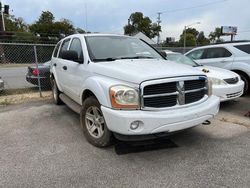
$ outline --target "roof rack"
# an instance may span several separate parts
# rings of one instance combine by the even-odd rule
[[[239,40],[235,41],[231,41],[219,42],[212,44],[210,45],[222,44],[235,43],[249,42],[250,42],[250,40]]]

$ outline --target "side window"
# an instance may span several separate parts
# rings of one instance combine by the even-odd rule
[[[80,39],[76,38],[74,38],[71,43],[70,50],[75,51],[76,51],[78,55],[78,59],[79,61],[83,61],[84,57],[83,59],[83,52],[81,43]]]
[[[70,39],[65,39],[62,44],[61,47],[60,51],[59,52],[59,58],[63,57],[62,56],[62,52],[64,51],[67,51],[70,41]]]
[[[230,57],[232,55],[227,49],[220,47],[216,47],[218,48],[209,48],[205,50],[205,54],[204,58],[207,59],[213,58],[217,58]]]
[[[59,42],[56,46],[54,50],[53,57],[57,57],[57,56],[59,49],[59,48],[61,44],[61,42]]]
[[[241,45],[233,46],[236,48],[248,54],[250,54],[250,44],[245,44],[247,45]]]
[[[196,50],[186,55],[190,58],[196,60],[203,59],[204,49],[200,49]]]

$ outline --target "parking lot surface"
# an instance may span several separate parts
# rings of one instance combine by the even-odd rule
[[[79,116],[64,106],[56,106],[49,101],[45,102],[38,102],[4,107],[0,107],[0,187],[250,187],[250,145],[249,118],[243,118],[244,109],[250,108],[250,98],[244,98],[236,102],[227,103],[222,105],[222,110],[210,126],[199,126],[171,136],[170,139],[179,147],[138,153],[132,153],[125,155],[117,155],[112,147],[105,149],[95,148],[86,141],[82,133],[79,123]],[[234,121],[239,115],[243,117],[241,122]],[[233,109],[235,113],[231,116]]]

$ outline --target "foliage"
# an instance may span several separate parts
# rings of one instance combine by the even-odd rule
[[[17,32],[27,32],[28,30],[28,25],[24,22],[23,18],[19,17],[20,18],[15,18],[15,16],[13,15],[4,15],[5,25],[6,31]]]
[[[197,37],[197,45],[200,46],[206,45],[210,44],[210,40],[207,38],[205,36],[203,31],[199,32],[199,33]]]
[[[186,31],[186,46],[195,46],[208,45],[210,42],[208,38],[206,38],[203,31],[200,31],[200,32],[194,28],[187,28]],[[182,47],[184,45],[184,30],[180,37],[179,43]]]
[[[210,32],[209,37],[210,41],[213,42],[220,42],[221,41],[220,37],[222,36],[221,32],[221,28],[218,27],[217,26],[213,32]]]
[[[45,38],[49,39],[53,39],[55,38],[59,39],[63,36],[69,35],[75,33],[75,29],[73,25],[70,21],[66,19],[62,19],[59,21],[55,21],[54,15],[51,12],[47,11],[43,11],[41,15],[37,21],[33,24],[30,27],[30,31],[35,34],[41,36],[44,40]]]
[[[186,46],[196,46],[197,42],[196,44],[196,39],[194,35],[192,34],[194,33],[186,33]],[[180,37],[180,38],[179,42],[182,47],[184,44],[184,32]]]
[[[152,22],[149,17],[145,17],[142,12],[134,12],[136,13],[132,13],[129,18],[129,22],[128,24],[124,26],[124,34],[129,35],[136,34],[134,33],[140,32],[144,33],[147,36],[152,39],[153,38],[158,35],[158,32],[161,32],[161,26],[159,26],[155,23],[152,23]]]

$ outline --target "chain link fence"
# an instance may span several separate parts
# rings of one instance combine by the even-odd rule
[[[29,97],[35,94],[39,97],[43,97],[48,95],[48,91],[51,95],[51,87],[49,78],[50,74],[50,61],[55,44],[41,44],[19,43],[0,43],[0,106],[6,99],[6,97],[10,97],[17,94],[21,94],[26,93]],[[156,46],[156,49],[161,50],[169,50],[182,53],[186,52],[192,49],[192,47],[188,47],[184,49],[181,47],[166,47]]]
[[[50,83],[49,78],[50,72],[50,61],[55,44],[34,44],[12,43],[0,43],[0,105],[1,103],[1,98],[12,95],[23,93],[28,93],[31,95],[35,93],[41,96],[45,95],[50,89]]]

